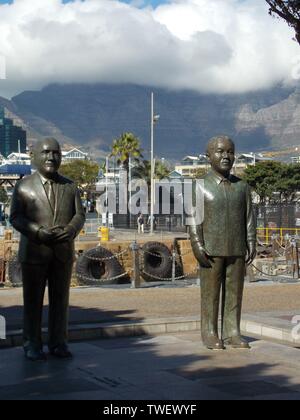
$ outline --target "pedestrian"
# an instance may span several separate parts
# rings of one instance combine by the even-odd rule
[[[138,229],[138,234],[144,233],[144,217],[142,213],[140,212],[138,215],[137,221]]]

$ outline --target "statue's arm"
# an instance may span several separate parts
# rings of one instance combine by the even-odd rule
[[[71,221],[69,222],[68,227],[74,230],[74,238],[79,234],[83,227],[85,222],[85,213],[83,207],[79,191],[75,186],[75,213]]]
[[[38,240],[38,233],[41,227],[36,223],[30,220],[26,216],[26,194],[21,190],[19,182],[17,183],[14,190],[12,198],[11,207],[10,218],[10,222],[15,229],[27,237],[31,240]]]
[[[247,258],[246,260],[247,264],[251,264],[255,258],[256,254],[256,240],[257,232],[256,228],[257,226],[256,221],[256,217],[252,202],[252,199],[250,187],[247,184],[247,198],[246,196],[247,204],[247,243],[248,253]]]
[[[194,254],[195,257],[198,261],[201,266],[202,267],[206,268],[210,268],[211,264],[208,258],[207,251],[205,250],[205,246],[203,236],[203,229],[202,225],[198,225],[194,224],[190,226],[190,236],[191,244]]]

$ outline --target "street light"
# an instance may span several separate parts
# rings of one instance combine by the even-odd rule
[[[151,199],[150,208],[151,206],[150,213],[150,234],[153,234],[154,228],[154,219],[153,221],[154,215],[154,181],[155,171],[154,150],[154,126],[158,121],[160,117],[160,115],[154,115],[154,94],[152,91],[151,96]]]

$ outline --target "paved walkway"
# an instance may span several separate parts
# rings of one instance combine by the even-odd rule
[[[264,336],[263,331],[274,342],[251,339],[252,351],[227,350],[223,352],[209,352],[201,343],[199,330],[200,290],[195,284],[184,287],[145,288],[136,290],[125,288],[80,288],[71,290],[70,328],[73,341],[79,339],[84,341],[69,344],[76,357],[71,361],[58,361],[50,358],[46,363],[30,363],[24,359],[22,348],[18,347],[0,349],[0,400],[43,399],[149,400],[256,399],[300,399],[300,354],[299,349],[280,344],[276,340],[291,335],[291,317],[300,314],[300,284],[269,284],[265,285],[249,284],[245,288],[244,309],[244,331],[257,338]],[[21,327],[22,311],[22,289],[0,289],[0,315],[5,315],[9,331]],[[11,340],[14,346],[21,342],[21,335],[19,331]],[[124,335],[133,337],[120,338]]]
[[[158,319],[165,318],[199,316],[200,312],[200,288],[195,286],[172,288],[151,287],[133,290],[126,286],[126,288],[77,288],[71,289],[70,310],[70,324],[78,324],[84,322],[92,322],[96,323],[103,322],[139,321],[147,319]],[[266,285],[248,284],[245,289],[243,309],[243,313],[254,314],[278,311],[293,311],[295,315],[300,315],[300,283],[296,284],[270,284]],[[22,324],[22,288],[14,289],[0,290],[0,315],[5,316],[8,328],[13,329],[19,328]],[[47,315],[47,307],[44,314]],[[44,300],[47,306],[47,299]]]
[[[72,361],[59,361],[51,358],[46,362],[34,363],[26,361],[21,348],[0,350],[0,400],[57,400],[61,399],[74,400],[197,400],[210,399],[214,400],[263,399],[283,400],[288,399],[300,400],[300,351],[286,346],[259,341],[251,341],[252,351],[227,350],[222,352],[210,352],[201,345],[199,333],[188,333],[161,335],[157,337],[105,339],[89,342],[79,343],[70,345],[75,357]]]

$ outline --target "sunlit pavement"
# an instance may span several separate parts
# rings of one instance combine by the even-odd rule
[[[59,399],[78,400],[83,399],[106,400],[191,400],[214,399],[222,400],[233,399],[300,399],[300,350],[263,341],[250,341],[252,350],[229,350],[218,352],[211,352],[203,347],[198,332],[190,333],[171,334],[154,337],[106,339],[69,345],[75,357],[70,361],[62,361],[49,358],[47,362],[26,362],[21,348],[14,348],[0,351],[0,400],[41,399],[55,400]]]

